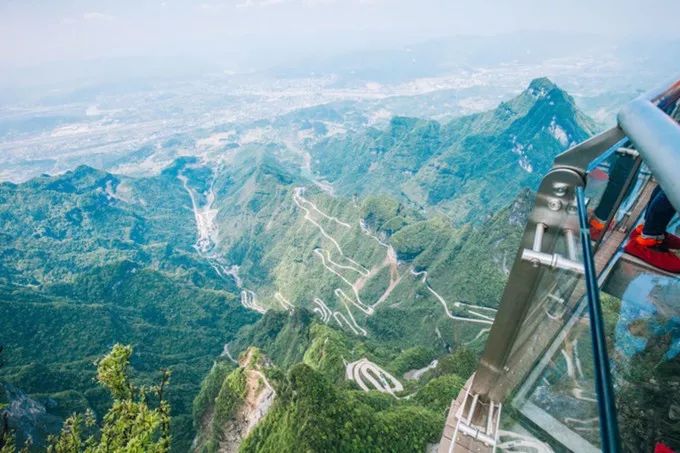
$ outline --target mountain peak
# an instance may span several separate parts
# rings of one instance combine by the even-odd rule
[[[88,165],[83,164],[78,166],[73,170],[70,170],[65,173],[70,177],[80,179],[90,177],[98,177],[105,176],[107,172],[100,170]]]
[[[566,108],[575,113],[576,107],[573,98],[565,91],[545,76],[532,80],[527,88],[519,98],[523,98],[531,104],[536,105],[544,105],[551,110],[557,111]]]
[[[527,91],[535,95],[541,94],[545,94],[555,89],[559,89],[559,87],[555,84],[547,77],[541,77],[532,80],[529,85]]]

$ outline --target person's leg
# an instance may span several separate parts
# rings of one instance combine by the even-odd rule
[[[613,213],[617,199],[619,198],[630,175],[635,165],[635,158],[627,154],[617,156],[610,168],[609,178],[607,184],[598,204],[594,211],[589,221],[591,239],[597,241],[601,239],[608,219]],[[635,184],[634,183],[629,185],[626,192],[622,198],[624,201],[630,194]]]
[[[647,208],[645,218],[645,223],[642,232],[642,237],[653,238],[664,240],[666,229],[676,211],[663,191],[659,190],[651,200]]]
[[[651,208],[652,203],[651,203],[661,191],[661,187],[657,185],[654,189],[650,197],[650,201],[647,205],[645,209],[644,219],[646,219],[649,214],[650,206]]]
[[[615,206],[616,201],[620,195],[629,176],[635,164],[635,160],[632,156],[626,155],[619,155],[616,159],[611,168],[607,185],[597,207],[594,212],[596,218],[603,223],[607,220]]]

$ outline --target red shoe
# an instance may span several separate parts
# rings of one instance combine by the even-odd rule
[[[680,273],[680,258],[663,247],[663,241],[652,238],[645,238],[641,236],[637,236],[630,239],[624,249],[624,252],[636,257],[649,264],[662,270],[672,273]]]
[[[657,442],[655,446],[654,453],[675,453],[672,449],[662,442]]]
[[[633,238],[633,237],[641,235],[643,230],[644,224],[641,224],[637,226],[636,227],[632,232],[630,237]]]
[[[592,217],[589,222],[590,237],[594,241],[598,241],[602,236],[604,232],[605,224],[595,217]]]
[[[680,237],[677,236],[670,233],[666,232],[665,237],[663,241],[663,246],[669,249],[677,250],[680,249]],[[642,231],[644,224],[640,224],[632,232],[630,237],[633,238],[640,235]],[[591,230],[591,236],[592,234],[592,228]]]

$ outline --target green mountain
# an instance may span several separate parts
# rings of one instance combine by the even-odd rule
[[[480,329],[491,323],[488,317],[478,318],[468,313],[469,307],[456,304],[457,292],[464,289],[464,285],[454,291],[447,281],[445,263],[458,252],[460,240],[467,230],[454,228],[444,217],[428,219],[418,212],[384,196],[367,198],[363,200],[332,196],[279,161],[267,149],[254,149],[231,162],[229,166],[210,173],[191,166],[196,175],[204,175],[207,180],[196,177],[186,185],[191,192],[199,193],[202,187],[210,188],[203,198],[212,201],[202,206],[197,198],[196,209],[200,216],[210,211],[211,220],[207,221],[204,258],[224,275],[229,275],[240,286],[242,303],[255,310],[305,308],[316,313],[327,324],[331,324],[352,335],[380,338],[384,343],[399,346],[406,340],[427,346],[460,343],[476,337]],[[417,314],[399,336],[394,334],[405,313]],[[493,308],[497,300],[486,300],[482,305]],[[453,329],[451,319],[462,325]],[[446,334],[447,342],[440,340]]]
[[[212,359],[221,353],[225,343],[235,355],[255,343],[272,355],[283,370],[301,361],[314,341],[309,331],[312,317],[327,330],[332,326],[342,337],[358,338],[376,352],[381,363],[411,360],[400,356],[410,347],[419,347],[415,365],[426,366],[431,360],[465,345],[479,349],[494,311],[487,309],[483,318],[469,313],[469,306],[457,304],[458,294],[478,294],[476,280],[451,285],[449,264],[464,248],[465,239],[476,233],[472,228],[456,229],[443,217],[429,218],[385,196],[361,200],[331,196],[281,163],[266,149],[256,149],[233,162],[229,168],[212,168],[190,159],[180,160],[156,177],[135,179],[115,176],[84,167],[60,176],[40,178],[20,185],[1,185],[4,244],[0,304],[7,327],[0,335],[9,359],[0,377],[46,407],[46,413],[63,418],[72,411],[90,407],[101,415],[109,402],[93,382],[90,362],[117,342],[134,344],[133,366],[151,383],[160,367],[174,370],[169,400],[172,405],[176,448],[186,448],[191,437],[190,402]],[[256,324],[235,332],[259,317],[257,311],[269,310],[262,322],[288,326],[290,307],[311,319],[285,329],[279,343],[286,359],[280,360],[263,333],[271,329]],[[499,289],[503,278],[500,260],[497,275],[490,274]],[[498,298],[480,301],[480,309],[494,306]],[[398,373],[409,371],[400,365]]]
[[[372,130],[363,135],[347,137],[316,146],[314,158],[324,177],[333,182],[336,196],[328,195],[325,184],[293,190],[293,202],[305,214],[284,222],[282,210],[288,212],[290,204],[275,203],[279,217],[264,234],[280,235],[270,253],[242,256],[241,269],[270,262],[264,286],[251,280],[263,306],[276,306],[277,295],[295,307],[290,313],[269,311],[258,323],[243,328],[229,348],[235,354],[256,345],[272,362],[263,371],[276,394],[252,425],[243,425],[253,405],[241,388],[231,385],[244,371],[243,363],[231,373],[228,362],[218,362],[204,382],[201,395],[195,402],[195,421],[201,442],[195,445],[197,451],[217,451],[227,440],[244,451],[290,450],[331,451],[419,451],[438,439],[448,403],[474,368],[488,328],[511,264],[534,196],[526,187],[535,187],[557,153],[574,141],[583,140],[592,129],[592,123],[575,110],[570,97],[546,80],[536,80],[523,95],[489,113],[464,118],[443,126],[425,120],[393,119],[389,132]],[[448,199],[416,198],[408,188],[432,183],[425,178],[434,167],[439,179],[453,187],[455,180],[444,179],[440,162],[455,163],[467,188],[477,187],[480,195],[504,179],[505,190],[477,201],[486,206],[457,217],[455,207],[464,202],[455,190]],[[357,364],[373,367],[383,383],[400,381],[390,389],[363,388],[356,379]],[[214,413],[225,398],[230,409],[222,424],[206,424],[206,414]],[[355,328],[327,318],[325,307],[336,317],[345,305]],[[356,296],[344,297],[348,289],[358,288]],[[479,165],[479,156],[485,156],[490,162]],[[287,226],[277,234],[276,225]],[[395,439],[384,433],[400,433]],[[323,307],[309,302],[324,301]]]
[[[90,407],[102,415],[109,401],[94,381],[92,361],[106,352],[116,342],[133,344],[137,352],[133,364],[148,382],[155,382],[159,368],[172,368],[173,384],[168,396],[173,408],[174,438],[179,449],[186,448],[191,438],[191,402],[213,359],[241,326],[256,320],[258,315],[241,307],[233,284],[227,284],[194,250],[195,233],[188,194],[165,173],[155,178],[139,180],[117,177],[84,166],[60,176],[39,178],[20,185],[0,183],[0,229],[2,237],[0,256],[0,342],[5,348],[5,365],[0,371],[0,381],[11,384],[47,408],[47,413],[63,418],[72,412]],[[11,421],[21,426],[24,412]],[[26,432],[38,441],[45,434]]]
[[[421,451],[438,440],[450,401],[462,387],[474,364],[474,354],[465,350],[441,358],[442,365],[431,371],[426,368],[433,358],[433,352],[422,348],[409,348],[395,355],[381,346],[380,342],[344,335],[334,328],[326,326],[303,308],[290,315],[269,312],[257,323],[244,329],[241,341],[258,345],[258,349],[249,348],[242,354],[237,367],[227,361],[218,361],[208,375],[194,404],[195,422],[199,436],[194,444],[194,451],[305,451]],[[376,364],[383,376],[403,382],[403,387],[393,392],[365,392],[362,388],[366,375],[357,369],[360,379],[347,379],[346,369],[357,363]],[[408,370],[426,367],[418,379],[409,378]]]
[[[153,177],[130,178],[82,167],[59,176],[43,176],[19,185],[0,183],[0,344],[5,346],[6,364],[0,371],[0,402],[25,401],[24,407],[40,407],[41,419],[30,418],[27,410],[10,410],[10,424],[39,441],[72,412],[91,408],[101,417],[110,402],[94,382],[90,363],[117,342],[134,346],[132,365],[144,382],[154,383],[162,367],[173,371],[168,399],[172,407],[173,449],[213,450],[226,444],[252,451],[301,448],[321,452],[338,445],[351,449],[409,451],[420,450],[438,438],[448,402],[471,372],[489,329],[529,210],[531,193],[557,152],[586,137],[593,127],[564,92],[545,79],[534,81],[524,93],[493,111],[444,123],[395,117],[387,130],[374,129],[321,142],[312,148],[312,166],[325,180],[314,180],[306,167],[301,170],[279,144],[252,144],[226,149],[217,163],[184,156]],[[267,407],[255,418],[248,406]],[[346,435],[330,427],[346,425]],[[310,125],[318,113],[308,110]],[[377,385],[366,376],[381,376]],[[315,427],[302,433],[299,426]]]
[[[364,133],[329,139],[320,143],[312,150],[313,169],[333,184],[340,193],[351,194],[387,193],[420,207],[443,211],[457,224],[478,221],[508,204],[508,194],[515,194],[524,187],[534,188],[549,169],[556,154],[592,135],[595,129],[594,123],[576,109],[573,98],[546,78],[533,80],[525,91],[515,98],[501,104],[494,110],[455,119],[445,124],[422,119],[394,117],[386,130],[370,129]]]

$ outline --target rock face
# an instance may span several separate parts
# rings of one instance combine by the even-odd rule
[[[9,427],[16,431],[18,438],[17,437],[18,445],[23,445],[26,441],[33,445],[43,445],[48,436],[56,433],[60,430],[63,420],[58,417],[48,413],[44,404],[31,398],[18,388],[8,384],[0,384],[0,390],[4,390],[5,396],[9,402],[7,409]]]
[[[272,363],[255,348],[249,348],[240,358],[239,367],[226,374],[221,364],[216,364],[208,377],[199,397],[208,402],[195,415],[200,418],[197,436],[193,442],[192,451],[220,452],[225,453],[238,452],[242,442],[269,411],[276,397],[276,392],[267,379],[264,372]]]
[[[249,349],[246,354],[240,361],[240,366],[245,369],[245,393],[242,403],[236,410],[232,417],[222,428],[223,437],[220,442],[218,452],[223,453],[238,452],[241,443],[255,427],[258,422],[267,414],[276,397],[276,393],[261,370],[262,365],[257,359],[253,358],[255,349]]]

